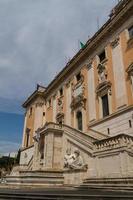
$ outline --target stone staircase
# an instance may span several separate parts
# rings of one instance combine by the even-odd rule
[[[125,177],[123,178],[99,178],[85,179],[81,185],[79,186],[78,187],[78,188],[83,189],[93,188],[98,189],[103,189],[120,190],[126,190],[130,191],[129,190],[133,191],[133,177]]]
[[[43,200],[47,199],[48,200],[71,200],[69,199],[77,200],[81,200],[85,199],[89,200],[119,200],[117,199],[124,200],[129,200],[133,199],[133,192],[128,191],[116,191],[108,190],[90,189],[84,190],[86,189],[78,189],[62,187],[54,187],[52,188],[39,189],[29,188],[18,189],[12,188],[0,188],[0,199],[5,200],[9,199],[12,200],[31,200],[29,199]]]
[[[41,186],[41,185],[45,186],[47,185],[52,186],[59,185],[63,185],[64,181],[63,172],[61,171],[48,170],[38,171],[37,170],[31,171],[21,170],[23,171],[19,171],[19,176],[13,175],[6,176],[6,181],[8,185],[27,185]]]

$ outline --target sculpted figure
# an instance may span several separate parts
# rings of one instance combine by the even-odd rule
[[[82,168],[84,164],[83,165],[83,160],[80,154],[80,151],[79,150],[75,150],[74,153],[74,159],[70,166],[71,169],[78,169]]]
[[[102,64],[100,63],[97,68],[98,70],[98,77],[99,75],[98,79],[100,83],[106,81],[107,79],[107,72],[106,67]]]
[[[64,167],[69,168],[69,167],[73,162],[75,158],[74,159],[74,154],[71,154],[71,149],[67,149],[66,154],[64,157]]]
[[[67,149],[66,154],[64,158],[64,167],[71,169],[80,169],[87,168],[87,165],[84,164],[82,156],[81,157],[80,152],[79,150],[75,150],[73,154],[71,154],[71,150],[69,149]]]

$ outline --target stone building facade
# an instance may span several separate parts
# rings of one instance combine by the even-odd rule
[[[45,174],[56,173],[56,181],[59,180],[66,184],[79,184],[86,178],[117,178],[132,177],[133,173],[133,82],[133,1],[129,0],[121,0],[114,8],[109,15],[109,19],[92,38],[87,41],[85,45],[67,64],[63,69],[46,88],[39,85],[33,94],[24,102],[23,106],[26,110],[21,153],[20,166],[24,169],[20,172],[26,176],[28,172],[32,173],[39,170]]]

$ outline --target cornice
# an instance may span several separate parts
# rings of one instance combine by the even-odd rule
[[[64,77],[68,75],[68,73],[72,73],[77,67],[80,62],[81,65],[81,61],[89,55],[91,55],[102,41],[104,38],[109,37],[109,35],[113,34],[115,30],[119,28],[128,17],[132,15],[133,5],[133,1],[131,0],[124,0],[115,6],[113,14],[111,15],[110,16],[109,20],[96,32],[92,38],[87,41],[83,49],[80,49],[78,52],[67,64],[59,73],[50,83],[45,90],[45,92],[43,92],[43,95],[41,94],[44,98],[47,97],[48,94],[55,89],[55,87],[59,85],[60,83],[64,81]],[[24,109],[29,104],[30,104],[33,99],[37,97],[39,93],[38,94],[36,90],[24,103],[23,105]]]
[[[87,41],[83,49],[80,49],[80,50],[67,64],[59,73],[48,86],[45,94],[47,95],[54,87],[56,85],[63,80],[64,80],[64,76],[70,71],[72,70],[74,71],[77,66],[77,63],[80,63],[82,59],[88,55],[88,54],[92,54],[92,50],[93,52],[97,47],[99,42],[100,43],[104,37],[107,37],[115,31],[113,30],[119,27],[120,27],[124,20],[125,21],[132,13],[133,5],[133,1],[129,0],[123,0],[125,1],[121,2],[120,7],[119,9],[116,9],[116,13],[110,17],[108,21],[100,28],[98,32],[96,32],[92,38]]]

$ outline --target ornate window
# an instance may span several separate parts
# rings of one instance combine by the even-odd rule
[[[110,112],[110,107],[109,105],[111,101],[111,96],[110,98],[111,92],[111,85],[112,85],[110,81],[106,78],[109,78],[107,77],[108,73],[107,75],[107,70],[105,66],[106,65],[104,65],[100,63],[97,67],[98,75],[99,84],[98,85],[96,89],[96,93],[99,101],[100,102],[99,107],[100,111],[100,115],[101,117],[105,117],[109,115],[111,111]]]
[[[83,127],[82,120],[82,112],[80,111],[78,111],[76,116],[77,120],[77,128],[82,131]]]

